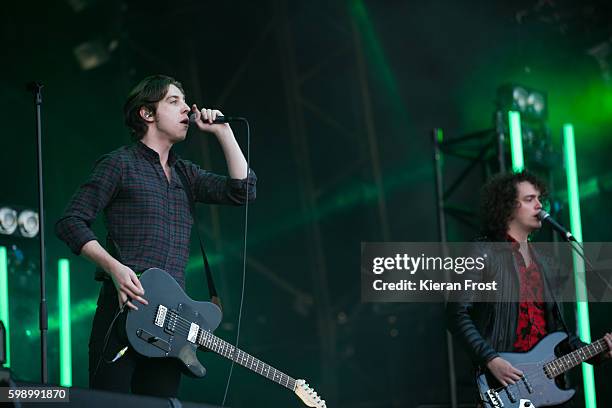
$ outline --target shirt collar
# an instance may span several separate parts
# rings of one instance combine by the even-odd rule
[[[160,163],[159,154],[154,150],[149,147],[140,141],[136,141],[136,146],[139,152],[140,152],[144,155],[146,159],[155,163]],[[177,157],[172,148],[169,153],[168,160],[168,165],[171,167],[176,163]]]
[[[508,234],[506,234],[506,241],[510,243],[513,251],[518,251],[520,248],[520,243],[510,235]]]

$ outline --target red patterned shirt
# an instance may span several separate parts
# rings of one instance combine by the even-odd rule
[[[514,255],[519,267],[520,301],[518,306],[519,310],[516,335],[516,339],[513,346],[516,352],[525,352],[531,349],[547,334],[546,329],[546,325],[544,295],[544,288],[541,274],[530,247],[531,261],[530,266],[526,266],[524,259],[519,250],[520,244],[508,235],[508,240],[512,243],[512,247]]]

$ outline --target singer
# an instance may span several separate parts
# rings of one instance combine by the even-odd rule
[[[76,255],[82,254],[98,266],[96,277],[102,284],[89,342],[89,382],[91,388],[164,397],[177,397],[181,375],[178,364],[172,359],[150,359],[137,355],[131,348],[115,362],[111,362],[128,344],[121,334],[120,319],[114,320],[122,307],[138,309],[138,302],[147,304],[146,295],[137,276],[144,270],[154,267],[168,271],[184,289],[184,270],[188,259],[190,238],[193,220],[186,188],[190,189],[195,201],[216,204],[241,205],[255,198],[256,176],[250,169],[229,125],[212,123],[221,112],[209,109],[200,109],[194,104],[190,107],[186,102],[182,85],[172,77],[155,74],[144,79],[131,90],[124,105],[125,123],[131,133],[134,143],[104,155],[97,161],[87,181],[79,187],[68,204],[63,215],[56,223],[56,233]],[[177,156],[171,148],[186,138],[190,112],[198,129],[213,134],[220,144],[227,163],[229,177],[215,174]],[[107,234],[104,248],[90,227],[102,210]]]
[[[497,280],[501,290],[516,294],[517,302],[472,302],[461,292],[447,304],[447,321],[448,329],[465,349],[480,372],[487,370],[504,386],[519,381],[523,373],[509,362],[499,356],[498,352],[527,352],[549,333],[556,331],[567,331],[557,304],[544,302],[548,289],[547,278],[554,267],[554,260],[539,253],[529,244],[528,237],[543,225],[538,216],[542,207],[542,196],[546,195],[546,185],[528,171],[495,176],[482,188],[481,209],[484,238],[478,241],[508,242],[508,251],[496,250],[494,256],[489,255],[483,276],[474,276],[474,280]],[[569,331],[569,340],[564,343],[562,352],[567,352],[585,345]],[[606,334],[605,338],[609,348],[612,348],[612,334]],[[609,350],[595,361],[612,357]],[[562,406],[571,406],[571,400]],[[483,247],[487,246],[486,242],[480,242]]]

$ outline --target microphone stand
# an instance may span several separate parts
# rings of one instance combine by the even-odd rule
[[[583,244],[579,242],[570,234],[570,238],[565,234],[564,234],[559,231],[560,236],[567,242],[569,243],[572,250],[580,256],[585,262],[587,269],[596,274],[605,285],[608,289],[612,290],[612,285],[604,279],[602,275],[596,270],[586,255]],[[586,275],[585,277],[585,286],[586,284]]]
[[[45,278],[46,274],[45,259],[45,224],[44,220],[43,179],[42,152],[42,134],[41,117],[42,91],[43,85],[38,82],[32,82],[27,84],[27,90],[33,92],[36,106],[36,125],[37,147],[37,156],[39,212],[39,224],[40,266],[40,302],[39,319],[41,346],[41,380],[42,384],[47,384],[48,380],[47,359],[47,338],[48,322],[46,296],[46,283]]]

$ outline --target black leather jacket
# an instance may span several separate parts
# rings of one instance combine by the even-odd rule
[[[518,323],[518,303],[497,301],[495,293],[487,302],[473,302],[466,293],[462,291],[455,295],[446,306],[447,328],[464,347],[475,364],[482,367],[489,361],[498,356],[498,352],[512,352]],[[463,278],[478,281],[497,281],[500,289],[506,291],[504,298],[518,299],[519,288],[518,266],[510,244],[500,247],[499,243],[494,245],[484,242],[477,242],[474,247],[479,253],[486,252],[487,258],[484,271],[469,271]],[[550,282],[555,273],[554,269],[559,267],[555,259],[533,251],[534,257],[542,274],[546,299],[550,299]],[[546,327],[548,333],[556,331],[565,331],[558,305],[554,302],[547,302],[545,307]],[[584,344],[569,332],[569,342],[565,346],[564,352],[570,351]]]

